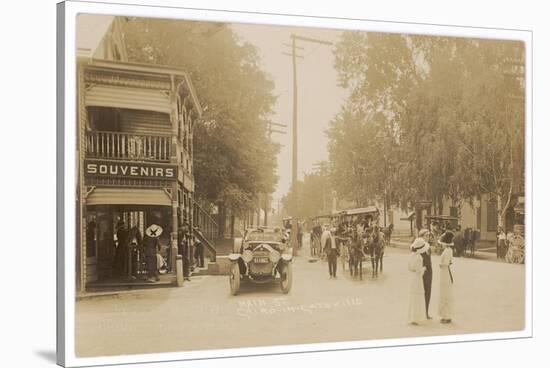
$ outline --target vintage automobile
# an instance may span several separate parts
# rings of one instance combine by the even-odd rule
[[[239,292],[241,281],[249,281],[259,284],[279,280],[282,292],[286,294],[290,291],[292,284],[292,250],[285,242],[282,229],[274,228],[259,227],[246,230],[244,238],[235,239],[233,252],[229,256],[231,263],[230,273],[229,277],[231,294],[236,296]]]

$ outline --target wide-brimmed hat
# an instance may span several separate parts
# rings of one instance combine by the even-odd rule
[[[411,244],[410,248],[412,251],[416,251],[418,253],[423,253],[427,251],[430,247],[429,245],[423,238],[419,237],[414,240],[415,241]]]
[[[446,246],[454,246],[453,240],[454,236],[454,235],[452,232],[448,231],[442,235],[438,241],[439,244]]]
[[[163,230],[162,227],[156,224],[152,224],[145,230],[145,234],[150,237],[158,237],[162,234]]]

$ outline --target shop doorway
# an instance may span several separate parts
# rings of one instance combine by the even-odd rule
[[[86,282],[127,282],[146,278],[146,267],[144,254],[140,246],[146,228],[151,224],[155,223],[164,229],[160,239],[161,246],[160,253],[164,259],[169,259],[171,224],[171,208],[166,206],[100,205],[87,206],[86,255],[87,275]]]

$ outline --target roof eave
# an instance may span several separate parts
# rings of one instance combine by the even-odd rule
[[[200,118],[203,114],[203,110],[190,77],[186,71],[182,69],[164,65],[139,63],[133,62],[112,61],[108,60],[94,59],[93,58],[89,60],[88,65],[93,66],[110,69],[130,71],[153,74],[170,75],[179,76],[184,78],[195,107]]]

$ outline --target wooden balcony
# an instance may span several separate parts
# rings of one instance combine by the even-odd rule
[[[92,131],[86,133],[86,154],[88,158],[116,159],[125,160],[162,162],[169,162],[171,155],[171,137],[164,135],[150,135],[130,133],[101,131]]]

